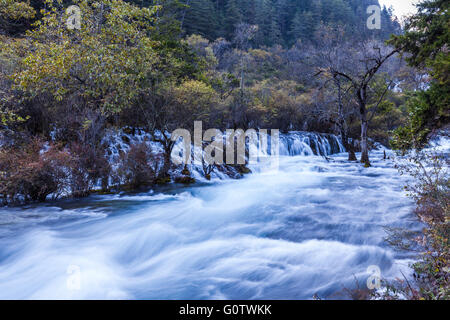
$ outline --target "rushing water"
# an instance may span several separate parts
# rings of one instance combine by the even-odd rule
[[[148,193],[91,197],[81,201],[67,201],[23,208],[4,208],[0,210],[0,298],[110,299],[311,299],[315,293],[324,298],[340,298],[342,289],[355,287],[355,278],[364,286],[368,277],[367,268],[372,265],[379,266],[383,277],[398,277],[400,269],[407,273],[408,258],[393,251],[385,242],[384,226],[399,227],[416,227],[417,223],[411,213],[412,204],[401,190],[404,182],[389,160],[382,160],[382,152],[371,153],[374,167],[365,170],[360,163],[347,163],[345,154],[334,155],[330,161],[318,156],[281,156],[279,172],[254,173],[240,180],[216,181],[190,187],[174,186]],[[303,142],[297,140],[290,144],[291,151]],[[306,146],[295,154],[308,154]],[[79,279],[79,287],[72,284]],[[285,155],[294,153],[285,149]]]

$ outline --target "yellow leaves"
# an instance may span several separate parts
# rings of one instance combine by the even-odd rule
[[[83,22],[81,30],[71,31],[66,28],[66,15],[63,8],[55,6],[51,0],[47,4],[47,10],[42,11],[43,17],[34,25],[35,29],[27,33],[26,45],[21,46],[2,42],[1,54],[20,58],[20,69],[10,75],[18,88],[33,94],[40,92],[49,92],[59,101],[75,92],[100,104],[99,108],[117,110],[129,104],[150,82],[149,77],[157,72],[161,59],[155,50],[161,43],[152,39],[150,32],[153,28],[152,24],[155,20],[154,14],[158,8],[139,8],[123,1],[109,0],[98,2],[91,0],[79,0],[74,2],[82,11]],[[113,9],[103,11],[105,19],[100,25],[98,19],[99,11],[108,6]],[[6,0],[1,0],[0,4]]]
[[[12,20],[29,19],[34,18],[36,13],[34,9],[28,3],[23,1],[9,0],[0,0],[0,14],[5,17]]]
[[[182,41],[184,43],[195,49],[200,48],[205,48],[209,46],[209,40],[208,40],[200,35],[194,34],[187,37],[187,38]]]
[[[5,110],[0,110],[0,121],[2,125],[7,126],[14,123],[19,123],[24,122],[30,118],[29,116],[28,116],[24,118],[15,114],[13,111],[7,109]]]
[[[205,104],[209,103],[214,96],[215,92],[211,87],[200,81],[194,80],[189,80],[184,82],[179,86],[175,88],[174,93],[175,97],[180,103],[188,105],[193,103],[196,104]]]
[[[173,112],[178,112],[182,114],[186,114],[186,116],[193,117],[199,120],[204,115],[208,114],[213,106],[219,104],[219,99],[217,93],[208,85],[200,81],[194,80],[188,80],[170,89],[169,95],[174,99],[174,105],[177,110],[173,110]]]
[[[83,130],[88,130],[90,127],[92,123],[92,120],[86,119],[83,123]]]
[[[263,61],[268,59],[271,57],[271,53],[265,50],[259,49],[253,49],[249,51],[250,55],[252,55],[256,60]]]

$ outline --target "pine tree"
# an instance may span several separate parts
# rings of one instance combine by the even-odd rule
[[[233,37],[235,29],[238,24],[243,21],[243,17],[237,0],[228,0],[228,1],[225,8],[225,24],[224,28],[225,30],[225,34],[228,39],[230,39]]]
[[[184,11],[183,27],[187,34],[197,33],[211,40],[224,36],[229,41],[233,39],[236,26],[240,23],[246,23],[252,25],[258,25],[259,30],[253,41],[256,46],[291,45],[295,43],[297,39],[308,40],[313,40],[315,31],[320,24],[337,26],[339,25],[344,27],[349,37],[354,37],[359,35],[363,38],[371,37],[385,39],[390,33],[396,33],[399,29],[399,24],[394,21],[392,14],[388,9],[382,9],[382,30],[369,30],[365,27],[367,16],[366,10],[369,5],[379,5],[378,0],[167,0],[184,4],[189,3],[189,9]],[[145,0],[144,2],[153,2],[157,1]],[[136,3],[142,0],[132,0]]]
[[[187,34],[198,34],[208,39],[213,40],[217,37],[217,33],[218,27],[216,24],[217,20],[217,14],[215,8],[213,4],[210,0],[190,0],[189,6],[186,10],[183,23],[185,29]]]
[[[313,34],[314,34],[316,25],[313,13],[309,11],[305,12],[298,12],[295,17],[293,21],[292,26],[290,33],[291,44],[295,43],[299,38],[303,41],[310,39]]]

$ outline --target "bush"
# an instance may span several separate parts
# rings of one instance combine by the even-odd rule
[[[19,202],[40,201],[45,201],[48,196],[52,194],[55,199],[67,191],[67,183],[69,176],[66,168],[70,161],[70,153],[58,150],[57,146],[51,145],[46,145],[41,139],[34,139],[29,144],[5,148],[0,151],[0,194],[2,195],[4,204]]]
[[[420,255],[417,262],[412,265],[414,272],[414,280],[409,282],[406,278],[393,283],[385,283],[386,290],[380,296],[384,299],[394,299],[403,298],[421,300],[450,300],[450,279],[449,275],[450,257],[449,241],[450,233],[450,177],[448,169],[449,161],[448,157],[434,152],[420,152],[410,158],[408,162],[398,165],[400,172],[410,174],[415,180],[405,187],[409,194],[415,201],[417,206],[415,212],[420,221],[427,225],[422,236],[415,236],[409,232],[401,234],[397,231],[394,235],[396,246],[401,249],[412,250],[417,250]],[[410,233],[409,237],[404,235]]]
[[[76,197],[83,197],[89,195],[92,189],[101,181],[102,187],[105,191],[108,187],[108,182],[111,172],[111,167],[102,150],[100,150],[93,146],[79,144],[74,142],[70,147],[71,160],[69,166],[70,166],[71,178],[70,186],[72,195]]]
[[[131,145],[129,152],[121,155],[118,166],[116,178],[120,184],[124,184],[130,188],[137,188],[151,185],[155,183],[162,157],[158,154],[154,154],[149,146],[145,142],[133,145]]]

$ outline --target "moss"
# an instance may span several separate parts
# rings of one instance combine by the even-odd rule
[[[133,128],[131,128],[127,127],[123,129],[123,132],[126,134],[130,135],[134,135],[135,131]]]
[[[188,184],[192,184],[196,182],[197,181],[193,178],[188,176],[183,176],[175,178],[175,182],[177,183]]]
[[[100,195],[110,195],[117,194],[117,192],[116,191],[106,190],[97,190],[99,191],[95,191],[91,192],[91,194]]]
[[[181,173],[181,174],[186,176],[190,176],[190,172],[187,167],[188,166],[185,166]]]
[[[239,173],[244,174],[249,174],[253,172],[247,167],[243,165],[239,166],[238,169]]]
[[[171,182],[171,178],[169,177],[164,177],[156,179],[155,183],[156,181],[156,185],[157,184],[161,185],[166,184]]]

